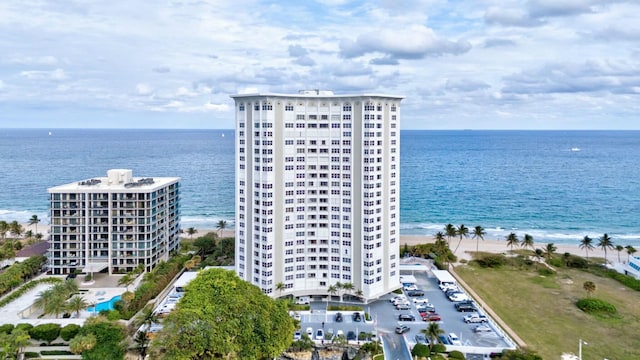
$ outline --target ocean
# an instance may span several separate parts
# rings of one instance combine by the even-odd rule
[[[595,239],[608,232],[615,244],[640,246],[640,131],[438,131],[402,130],[401,135],[401,233],[409,235],[433,235],[447,224],[465,224],[469,229],[481,224],[487,231],[487,238],[504,239],[510,232],[531,234],[536,242],[577,243],[585,234]],[[220,219],[233,226],[234,215],[234,130],[0,129],[0,158],[2,162],[0,174],[0,220],[26,222],[34,213],[48,222],[48,187],[105,175],[108,169],[121,168],[132,169],[134,176],[178,176],[182,178],[181,211],[183,228],[213,228]]]

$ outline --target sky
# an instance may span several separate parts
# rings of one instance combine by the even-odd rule
[[[335,94],[373,93],[405,96],[401,106],[401,129],[640,129],[640,1],[594,0],[392,0],[370,1],[328,0],[295,0],[273,1],[251,0],[116,1],[98,0],[1,0],[0,5],[0,128],[173,128],[234,129],[233,94],[263,92],[292,94],[304,89],[332,90]]]

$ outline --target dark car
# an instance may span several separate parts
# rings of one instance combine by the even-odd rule
[[[354,312],[352,317],[354,322],[360,322],[362,320],[361,317],[360,313],[358,312]]]
[[[335,322],[341,322],[343,321],[343,317],[341,313],[339,312],[335,314]]]
[[[466,302],[464,303],[457,303],[455,306],[456,310],[460,312],[468,312],[477,311],[476,307],[471,303]]]
[[[402,334],[407,332],[411,330],[410,329],[408,326],[404,325],[400,325],[395,328],[395,332],[398,334]]]
[[[398,320],[403,321],[415,321],[415,319],[414,315],[410,314],[401,314],[398,316]]]
[[[410,290],[412,291],[407,291],[407,295],[411,297],[425,296],[424,295],[424,291],[420,290]]]
[[[428,313],[423,316],[423,320],[426,321],[441,321],[441,317],[439,314],[435,313]]]
[[[357,338],[356,333],[353,331],[348,331],[346,337],[348,342],[349,341],[355,341]]]

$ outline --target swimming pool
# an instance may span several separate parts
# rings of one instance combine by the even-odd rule
[[[92,312],[99,312],[105,310],[110,310],[114,309],[114,304],[121,299],[121,295],[118,295],[113,297],[108,301],[101,302],[96,304],[95,309],[92,307],[87,308],[87,311]]]

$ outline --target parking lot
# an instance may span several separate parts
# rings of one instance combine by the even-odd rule
[[[411,359],[409,351],[416,343],[416,335],[421,334],[420,330],[428,328],[429,321],[423,321],[413,300],[426,298],[440,318],[437,322],[444,333],[440,342],[445,343],[449,350],[459,349],[465,354],[498,352],[503,348],[512,348],[511,342],[502,335],[502,331],[496,326],[490,318],[485,322],[479,322],[465,323],[464,317],[473,313],[485,315],[477,303],[472,304],[478,311],[464,312],[458,311],[454,304],[438,286],[438,280],[429,272],[414,272],[415,284],[418,289],[424,292],[424,296],[408,296],[406,291],[402,291],[409,304],[403,310],[399,310],[390,300],[399,294],[391,293],[372,303],[363,306],[363,311],[371,314],[372,318],[370,322],[354,321],[351,316],[351,312],[342,311],[343,319],[340,323],[335,321],[335,311],[326,312],[327,302],[312,302],[312,312],[301,314],[300,318],[302,331],[310,327],[315,335],[318,328],[323,328],[324,333],[335,333],[340,331],[346,335],[349,331],[356,332],[376,333],[384,340],[385,356],[391,359]],[[448,338],[448,333],[453,333],[457,336],[459,343],[452,345]],[[395,333],[398,325],[406,325],[409,329],[401,334]],[[481,332],[474,331],[477,327],[482,325]],[[416,320],[410,321],[411,315]]]

